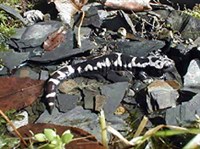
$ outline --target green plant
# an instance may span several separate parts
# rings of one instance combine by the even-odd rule
[[[192,10],[188,9],[187,8],[184,12],[189,15],[194,16],[192,17],[199,18],[200,20],[200,4],[196,4]]]
[[[61,137],[57,134],[55,133],[57,132],[51,129],[44,129],[44,133],[39,133],[34,135],[34,138],[37,142],[46,143],[41,145],[37,148],[40,149],[64,149],[66,144],[67,144],[72,141],[73,137],[73,134],[71,134],[70,130],[65,131],[61,136]]]

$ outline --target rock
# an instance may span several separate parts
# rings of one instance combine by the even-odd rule
[[[44,41],[47,37],[47,36],[53,32],[54,32],[59,29],[60,26],[61,28],[62,23],[57,21],[49,21],[47,22],[40,22],[26,28],[26,29],[23,34],[22,33],[21,39],[16,40],[18,39],[11,38],[11,41],[10,39],[9,43],[12,47],[21,51],[25,51],[29,49],[30,48],[32,48],[36,47],[41,46]],[[27,47],[28,49],[26,49]]]
[[[100,10],[99,9],[98,13],[102,13],[100,14],[100,18],[103,18],[103,22],[102,27],[107,29],[109,30],[116,31],[121,27],[123,27],[129,31],[127,32],[132,32],[132,28],[130,26],[127,22],[123,14],[117,11],[109,11],[103,12]]]
[[[155,50],[162,49],[160,48],[164,47],[165,43],[161,41],[157,40],[146,40],[142,41],[138,41],[126,42],[128,41],[123,42],[119,42],[115,43],[117,48],[116,47],[116,52],[120,52],[128,55],[139,56],[146,56],[151,52]]]
[[[100,87],[101,93],[101,94],[106,96],[106,102],[103,108],[104,111],[106,116],[108,117],[105,117],[109,119],[109,115],[112,115],[116,110],[123,98],[127,89],[128,89],[128,82],[120,82],[116,83],[102,86]]]
[[[100,18],[98,14],[98,10],[97,7],[93,6],[91,6],[86,12],[83,23],[82,27],[83,26],[91,26],[95,27],[100,28],[102,23],[102,19],[101,21]]]
[[[120,74],[114,71],[108,71],[106,77],[106,79],[112,82],[126,82],[127,81],[128,83],[129,79],[128,77],[127,79],[127,75],[118,75]]]
[[[20,53],[9,50],[9,51],[0,52],[0,58],[2,61],[4,66],[11,70],[15,68],[21,64],[23,62],[29,59],[28,56],[29,56],[29,52]]]
[[[39,79],[42,80],[47,80],[49,77],[49,72],[45,70],[41,70],[40,73]]]
[[[75,81],[71,79],[69,80],[67,80],[61,83],[59,87],[59,91],[66,94],[74,94],[78,92],[77,90],[76,90],[79,86],[76,81]]]
[[[35,62],[47,63],[59,60],[62,60],[70,57],[76,55],[81,54],[94,48],[95,48],[99,47],[93,44],[90,40],[87,39],[82,41],[81,40],[82,44],[81,48],[74,48],[73,50],[73,34],[70,30],[70,32],[66,34],[66,38],[67,40],[61,44],[60,45],[60,46],[55,49],[56,50],[46,52],[45,51],[43,55],[34,56],[30,58],[30,61]]]
[[[148,94],[147,99],[148,109],[149,107],[148,112],[152,112],[156,110],[160,110],[165,109],[171,107],[175,107],[176,105],[176,100],[178,99],[179,95],[177,91],[175,90],[167,83],[164,81],[158,80],[156,81],[155,81],[148,86]]]
[[[0,63],[0,76],[7,75],[8,73],[8,69],[2,65]]]
[[[49,114],[47,110],[41,115],[40,116],[36,122],[37,123],[49,123],[62,125],[67,126],[72,126],[80,128],[96,136],[99,141],[101,137],[98,116],[90,111],[91,110],[85,110],[80,106],[76,106],[75,108],[71,110],[66,113],[59,113],[57,109],[55,107],[51,115]]]
[[[192,9],[195,5],[199,3],[199,0],[194,0],[190,1],[186,0],[160,0],[159,2],[163,4],[166,4],[171,5],[171,4],[177,8],[181,8],[180,7],[183,9],[188,8]]]
[[[24,18],[17,12],[19,11],[17,11],[13,8],[7,5],[1,4],[0,3],[0,8],[7,12],[8,13],[15,17],[21,21],[25,24],[26,24],[26,22]]]
[[[193,87],[200,87],[200,77],[199,79],[200,73],[200,61],[196,59],[194,60],[192,60],[189,65],[186,75],[184,77],[184,86]]]
[[[98,90],[83,89],[82,92],[83,90],[84,98],[84,108],[87,109],[94,110],[95,104],[95,96],[99,94],[100,94]]]
[[[99,113],[102,108],[103,110],[103,107],[106,101],[106,97],[103,95],[96,95],[95,98],[95,111],[99,111]]]
[[[196,120],[196,119],[195,115],[200,115],[200,94],[195,95],[190,101],[182,103],[183,104],[176,106],[178,107],[167,109],[166,112],[165,120],[167,125],[189,125]]]
[[[179,31],[184,39],[188,39],[190,38],[194,40],[200,36],[200,31],[199,33],[200,25],[200,20],[180,11],[175,10],[171,11],[167,10],[163,10],[163,11],[167,11],[167,13],[162,13],[164,12],[160,11],[159,10],[160,14],[164,14],[166,15],[161,15],[161,18],[166,19],[166,23],[169,24],[173,31]]]
[[[57,97],[58,103],[58,107],[59,111],[67,113],[65,112],[69,112],[67,111],[71,110],[76,107],[77,103],[80,98],[80,97],[76,95],[62,94],[58,94]]]
[[[28,113],[25,111],[22,112],[16,115],[16,117],[21,117],[16,120],[11,120],[12,124],[14,125],[17,130],[18,128],[28,124]],[[7,126],[8,131],[12,132],[13,130],[13,129],[8,123]]]
[[[39,73],[35,71],[34,70],[34,69],[29,68],[31,67],[26,66],[18,69],[17,70],[15,73],[16,76],[23,78],[28,77],[32,79],[38,80],[39,78]]]

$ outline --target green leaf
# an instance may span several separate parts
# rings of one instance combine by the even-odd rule
[[[54,139],[56,136],[56,132],[54,130],[50,129],[44,129],[44,133],[47,139],[50,141],[54,140]]]
[[[63,143],[66,144],[67,144],[72,141],[73,137],[74,137],[73,134],[71,134],[70,130],[68,130],[63,133],[61,138]]]
[[[51,144],[58,146],[62,143],[61,138],[60,140],[60,136],[56,135],[52,141],[51,140]]]
[[[46,136],[42,133],[37,133],[39,134],[35,134],[34,136],[36,140],[40,142],[44,142],[48,140],[47,139]]]

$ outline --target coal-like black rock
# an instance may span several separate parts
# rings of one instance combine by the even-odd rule
[[[166,114],[165,119],[167,125],[188,125],[196,120],[195,114],[196,115],[200,115],[200,94],[195,95],[190,101],[182,103],[182,104],[177,106],[177,107],[166,110]]]

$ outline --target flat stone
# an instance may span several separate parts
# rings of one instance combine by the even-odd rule
[[[97,11],[98,11],[97,7],[93,6],[91,6],[86,12],[86,14],[84,18],[83,25],[84,26],[93,26],[99,28],[101,27],[102,21],[99,16]]]
[[[3,9],[3,10],[17,18],[25,24],[26,24],[26,22],[24,18],[20,15],[18,11],[17,11],[13,8],[9,6],[4,4],[0,4],[0,8]]]
[[[178,92],[174,89],[167,83],[166,82],[161,80],[156,80],[158,81],[155,81],[148,86],[148,91],[147,102],[149,110],[148,112],[152,112],[156,110],[167,109],[165,108],[174,107],[176,106],[176,100],[177,100],[179,96]]]
[[[49,123],[62,125],[67,126],[72,126],[80,128],[96,136],[98,140],[101,140],[101,131],[99,126],[99,122],[98,115],[94,114],[96,113],[91,113],[91,111],[89,110],[84,110],[83,107],[79,106],[76,106],[75,108],[71,110],[66,113],[60,113],[55,107],[54,110],[52,112],[51,116],[46,109],[43,114],[42,113],[36,122],[37,123]]]
[[[100,87],[101,93],[101,94],[106,96],[106,102],[103,108],[104,111],[107,116],[112,115],[116,110],[123,98],[127,89],[128,89],[128,82],[119,82],[117,83],[105,85]]]
[[[81,54],[94,48],[96,48],[99,46],[95,46],[90,40],[85,40],[81,41],[82,43],[82,44],[81,48],[73,48],[73,34],[72,32],[68,32],[66,38],[68,40],[60,44],[61,45],[54,50],[52,51],[47,51],[42,55],[31,57],[30,60],[34,62],[48,63],[51,62],[58,60],[62,60],[78,54]]]
[[[31,67],[26,66],[24,67],[23,67],[17,70],[15,73],[16,76],[23,78],[27,77],[38,80],[39,78],[39,73],[30,68]]]
[[[9,51],[0,52],[0,58],[2,61],[4,66],[5,66],[9,69],[11,70],[17,67],[18,66],[23,62],[29,59],[28,56],[29,58],[29,52],[26,52],[20,53],[9,50]]]
[[[67,111],[71,110],[76,107],[77,103],[80,98],[80,97],[76,95],[64,94],[58,94],[57,97],[58,103],[58,107],[59,111],[64,112],[69,112]]]
[[[200,115],[200,93],[199,93],[190,100],[190,101],[182,103],[183,104],[176,106],[178,107],[167,109],[166,112],[165,120],[167,125],[188,125],[195,121],[196,119],[195,115]]]
[[[195,88],[200,87],[200,77],[199,79],[200,73],[200,61],[196,59],[191,61],[187,70],[187,72],[185,76],[184,77],[184,86],[195,87]]]
[[[145,40],[143,41],[133,41],[129,42],[127,41],[123,42],[119,42],[115,43],[117,48],[116,49],[117,52],[120,52],[128,55],[139,56],[147,56],[148,54],[149,53],[156,50],[161,49],[163,46],[164,48],[165,43],[163,41],[155,40]]]

